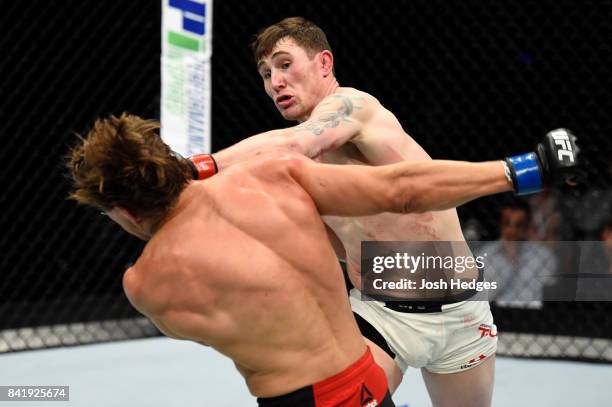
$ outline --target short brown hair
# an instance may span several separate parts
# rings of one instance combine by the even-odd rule
[[[79,137],[79,142],[70,151],[65,161],[74,187],[69,197],[80,203],[107,210],[117,207],[123,207],[139,217],[161,216],[176,202],[181,192],[192,177],[191,170],[185,160],[177,157],[156,132],[160,124],[154,120],[145,120],[139,117],[123,113],[119,118],[112,116],[108,119],[98,119],[85,138]]]
[[[316,53],[325,50],[332,51],[325,34],[320,28],[313,23],[301,17],[290,17],[268,27],[259,32],[251,45],[256,63],[271,53],[277,42],[286,37],[293,39],[297,44],[306,50],[307,54],[311,57]]]

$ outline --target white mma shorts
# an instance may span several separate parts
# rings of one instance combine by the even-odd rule
[[[487,301],[464,301],[442,305],[442,312],[421,313],[401,312],[386,308],[384,302],[371,300],[361,300],[361,292],[353,288],[350,293],[350,301],[353,311],[364,319],[383,337],[391,351],[395,354],[394,360],[403,372],[409,367],[424,368],[433,373],[447,374],[460,372],[477,366],[497,351],[497,330]],[[376,343],[371,337],[362,329],[364,336]]]

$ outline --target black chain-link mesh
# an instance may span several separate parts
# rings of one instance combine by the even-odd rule
[[[65,179],[62,158],[75,138],[73,132],[84,132],[96,116],[129,111],[146,116],[158,116],[160,32],[160,3],[155,1],[112,2],[68,1],[54,4],[30,1],[18,2],[2,2],[0,49],[0,116],[0,139],[2,163],[1,227],[0,242],[2,281],[0,289],[0,330],[37,326],[55,326],[95,320],[121,320],[139,316],[127,302],[122,292],[121,277],[126,264],[135,259],[141,248],[141,244],[120,231],[109,219],[66,200],[68,189]],[[9,334],[0,336],[9,348],[20,349],[24,347]]]
[[[225,0],[214,2],[213,77],[213,150],[217,150],[261,131],[286,126],[263,91],[248,46],[257,30],[290,15],[302,15],[318,23],[327,33],[334,50],[336,70],[341,85],[355,87],[371,93],[396,114],[403,126],[433,157],[481,161],[527,151],[550,129],[567,126],[581,136],[590,165],[590,186],[572,190],[564,189],[556,196],[552,210],[560,218],[555,237],[564,240],[599,239],[599,229],[610,208],[612,79],[607,70],[612,64],[612,1],[529,0],[520,2],[486,2],[471,0],[371,0],[294,2]],[[148,117],[159,117],[160,2],[155,0],[93,2],[69,0],[45,4],[27,1],[2,3],[0,49],[0,141],[3,172],[0,223],[2,285],[0,289],[0,329],[130,318],[136,316],[121,292],[121,276],[125,266],[136,258],[142,246],[102,216],[64,200],[67,193],[61,158],[74,138],[72,131],[84,132],[95,117],[126,111]],[[546,303],[541,310],[499,308],[494,311],[501,332],[525,332],[612,339],[609,303]],[[460,209],[462,220],[479,239],[492,240],[498,238],[500,196],[477,201]],[[604,358],[609,347],[600,352],[584,351],[575,357]],[[571,254],[565,253],[564,265],[573,260]]]

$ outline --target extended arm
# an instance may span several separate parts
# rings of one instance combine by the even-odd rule
[[[300,157],[294,157],[290,173],[310,195],[322,214],[345,216],[358,216],[387,211],[405,213],[448,209],[480,197],[513,190],[518,194],[526,194],[540,191],[546,185],[556,185],[567,183],[574,185],[586,180],[586,172],[581,159],[576,136],[568,129],[558,129],[547,133],[542,142],[537,145],[535,152],[509,157],[504,161],[475,163],[443,160],[400,162],[395,164],[375,167],[346,165],[338,166],[319,164]]]
[[[291,174],[312,198],[322,215],[353,216],[362,216],[385,212],[406,213],[448,209],[480,197],[513,190],[512,184],[506,176],[503,161],[477,163],[435,160],[429,161],[403,162],[391,165],[374,167],[345,165],[341,166],[320,164],[303,159],[295,159]]]
[[[369,102],[360,97],[353,97],[343,94],[333,94],[324,99],[314,110],[310,119],[296,126],[283,129],[273,130],[250,137],[228,148],[213,154],[220,170],[224,169],[259,153],[271,150],[282,149],[304,155],[313,158],[324,152],[335,148],[347,142],[357,135],[370,114]]]

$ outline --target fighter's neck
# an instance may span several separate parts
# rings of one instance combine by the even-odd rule
[[[324,97],[326,97],[337,92],[340,88],[341,89],[339,84],[336,78],[334,76],[333,78],[330,82],[327,87],[326,92]]]
[[[317,105],[325,98],[342,90],[336,78],[332,77],[326,85],[322,89],[320,93],[317,101]],[[297,121],[301,123],[311,118],[312,112],[316,108],[316,104],[304,119],[303,118]]]
[[[175,204],[162,216],[157,218],[148,219],[144,226],[149,230],[151,235],[153,235],[161,229],[166,224],[178,215],[186,210],[196,199],[194,189],[197,189],[198,185],[192,182],[184,188]]]
[[[153,236],[161,227],[168,220],[170,213],[166,213],[165,216],[154,218],[150,218],[146,219],[141,222],[142,227],[149,237],[149,239],[153,237]]]

